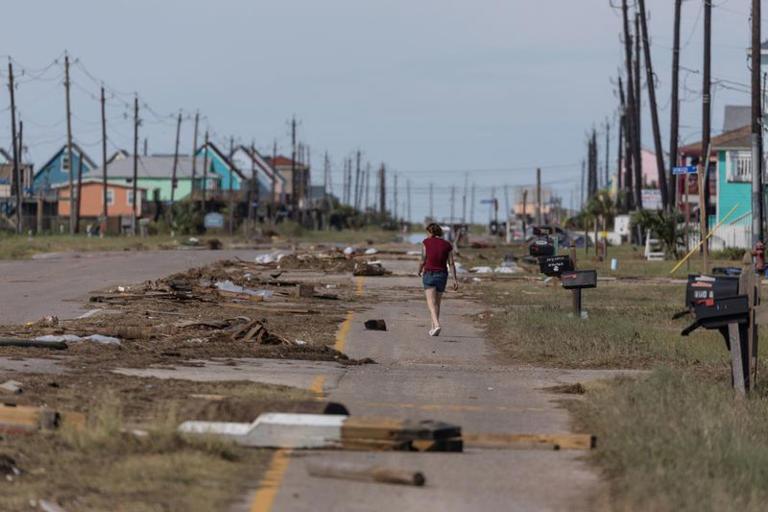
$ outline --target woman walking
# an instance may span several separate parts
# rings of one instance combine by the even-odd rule
[[[445,291],[447,285],[449,264],[453,278],[453,289],[458,291],[458,283],[455,264],[451,244],[442,238],[443,234],[442,228],[437,223],[430,223],[426,229],[428,236],[422,243],[421,260],[419,270],[419,275],[422,279],[427,302],[431,317],[432,326],[429,332],[429,336],[439,336],[441,328],[439,319],[442,295]]]

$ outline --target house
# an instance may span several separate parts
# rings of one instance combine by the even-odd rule
[[[259,197],[261,200],[279,202],[285,190],[286,180],[284,176],[275,170],[263,156],[254,148],[250,148],[240,145],[235,150],[229,157],[233,164],[245,174],[253,172],[258,182]],[[271,196],[274,189],[274,197]]]
[[[95,178],[89,178],[82,181],[81,191],[82,199],[80,205],[80,218],[99,218],[103,212],[103,181]],[[109,217],[132,217],[133,191],[132,185],[121,183],[108,183],[107,190],[107,211]],[[58,216],[65,217],[70,217],[70,192],[69,183],[56,185],[51,188],[57,192],[58,202]],[[145,191],[141,189],[136,201],[136,215],[140,217],[142,209],[142,197]]]
[[[297,194],[299,207],[303,205],[309,192],[310,180],[310,166],[297,161],[295,162],[290,158],[278,154],[274,158],[268,157],[264,158],[277,172],[285,178],[285,191],[284,196],[286,204],[293,204],[294,198],[294,181],[293,172],[295,167],[296,173],[296,178],[295,182],[298,188]]]
[[[196,153],[199,161],[203,161],[207,157],[209,174],[210,173],[218,177],[219,181],[219,190],[224,191],[238,191],[245,187],[243,183],[246,179],[244,172],[235,165],[215,144],[209,142],[198,149]],[[199,164],[198,169],[203,168]]]
[[[179,155],[176,170],[176,186],[174,192],[172,179],[174,159],[174,155],[153,155],[151,156],[138,156],[137,161],[137,187],[144,190],[147,195],[146,200],[151,201],[170,202],[172,194],[174,200],[181,200],[189,196],[192,192],[193,183],[192,170],[192,158],[187,155]],[[131,156],[126,158],[117,158],[107,165],[107,176],[110,183],[132,185],[133,179],[133,165],[135,159]],[[201,190],[205,179],[207,191],[217,191],[220,187],[220,179],[218,175],[212,174],[213,166],[209,161],[209,172],[206,177],[203,169],[204,159],[198,156],[196,161],[195,190]],[[102,179],[103,171],[100,167],[85,175],[89,179]]]
[[[0,200],[15,197],[13,167],[13,156],[0,147]],[[22,189],[22,193],[25,197],[31,194],[31,188],[33,173],[33,165],[28,163],[20,163],[19,166]]]
[[[52,187],[64,183],[68,183],[71,169],[73,180],[76,180],[81,164],[84,176],[98,166],[94,162],[77,144],[72,143],[72,162],[69,161],[69,153],[66,145],[62,146],[49,160],[34,173],[33,183],[32,188],[35,195],[44,195],[52,190]]]

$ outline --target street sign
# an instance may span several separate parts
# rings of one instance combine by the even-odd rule
[[[696,174],[698,169],[697,166],[682,166],[680,167],[674,167],[672,170],[673,175]]]
[[[496,203],[496,199],[484,199],[479,202],[482,204],[494,204]]]
[[[216,212],[212,212],[205,215],[204,220],[204,225],[206,229],[220,229],[224,227],[224,216],[221,214]]]

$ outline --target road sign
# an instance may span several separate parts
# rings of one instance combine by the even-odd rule
[[[479,202],[482,204],[495,204],[497,200],[495,199],[484,199]]]
[[[696,174],[698,169],[697,166],[683,166],[681,167],[674,167],[672,170],[673,175]]]
[[[221,214],[216,212],[212,212],[205,215],[204,220],[204,225],[206,229],[219,229],[223,228],[224,224],[224,216]]]

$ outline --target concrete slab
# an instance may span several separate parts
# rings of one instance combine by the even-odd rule
[[[58,359],[38,358],[18,358],[0,357],[0,372],[19,373],[54,374],[60,374],[67,371]]]
[[[201,382],[226,381],[249,381],[268,384],[289,386],[316,391],[322,391],[323,384],[334,388],[344,373],[344,366],[334,362],[252,358],[232,359],[193,360],[184,365],[153,367],[143,369],[120,368],[113,371],[118,374],[142,377],[153,377],[163,379],[177,379]]]

